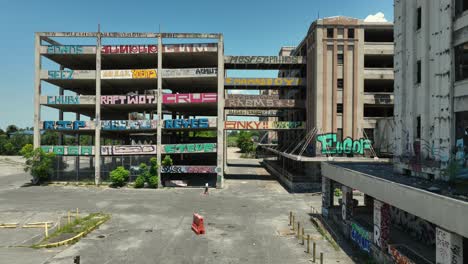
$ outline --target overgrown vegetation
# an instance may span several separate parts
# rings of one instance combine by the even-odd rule
[[[120,166],[110,172],[110,178],[113,186],[116,187],[121,187],[125,185],[125,184],[128,180],[130,174],[131,173],[122,166]]]
[[[334,196],[337,197],[338,197],[342,196],[342,192],[340,188],[335,188],[334,191]]]
[[[255,151],[255,146],[252,138],[252,134],[248,132],[242,131],[238,134],[238,135],[236,143],[237,143],[237,147],[239,147],[241,152],[244,153],[251,153]]]
[[[99,222],[104,222],[110,219],[110,215],[101,213],[92,213],[87,216],[82,218],[77,218],[72,222],[61,227],[47,237],[42,240],[39,244],[32,246],[36,247],[41,244],[52,243],[71,238],[81,233],[89,230],[96,227]]]
[[[55,157],[55,153],[46,153],[40,148],[34,149],[32,144],[27,144],[21,149],[20,154],[26,159],[24,170],[25,172],[29,172],[33,178],[33,184],[37,184],[48,180],[53,173],[53,167],[52,165]]]
[[[162,161],[162,163],[161,161],[162,166],[171,166],[173,165],[173,161],[171,157],[168,155],[166,155]]]
[[[158,158],[154,157],[150,159],[149,177],[148,182],[150,188],[157,188],[158,186],[159,179],[158,178],[158,169],[159,167],[157,163],[157,159]],[[172,160],[171,161],[172,163]]]

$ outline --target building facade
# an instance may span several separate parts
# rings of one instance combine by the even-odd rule
[[[468,176],[468,166],[466,158],[468,151],[468,92],[467,56],[468,38],[465,33],[468,29],[468,16],[466,12],[468,5],[465,1],[445,1],[403,1],[395,3],[395,101],[396,105],[395,112],[395,164],[399,172],[430,179],[452,180],[459,176]]]

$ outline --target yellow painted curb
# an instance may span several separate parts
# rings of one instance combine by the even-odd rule
[[[71,244],[75,242],[89,233],[109,219],[109,218],[101,220],[102,221],[97,222],[95,226],[91,227],[84,231],[71,238],[61,241],[53,243],[39,245],[33,246],[36,248],[43,248],[58,247],[64,245]]]

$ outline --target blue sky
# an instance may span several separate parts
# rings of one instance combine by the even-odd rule
[[[302,40],[311,22],[319,17],[335,16],[339,15],[364,18],[368,15],[383,12],[387,21],[393,21],[393,0],[312,0],[284,1],[274,0],[266,1],[255,0],[217,1],[211,0],[187,1],[183,0],[171,1],[108,1],[102,0],[58,1],[24,1],[0,0],[0,81],[0,128],[4,128],[9,124],[15,124],[21,127],[32,126],[33,120],[34,41],[34,32],[45,31],[96,31],[99,22],[103,31],[136,32],[158,32],[161,25],[161,32],[211,32],[224,34],[226,55],[276,55],[281,46],[295,46]],[[259,73],[255,72],[244,76],[248,76]],[[267,76],[272,74],[267,72]]]

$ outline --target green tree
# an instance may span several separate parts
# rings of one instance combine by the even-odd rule
[[[173,165],[173,161],[171,157],[169,155],[165,155],[165,156],[162,162],[161,161],[162,165],[163,166],[171,166]]]
[[[157,159],[158,158],[154,157],[150,159],[150,163],[149,174],[150,175],[149,179],[148,184],[150,188],[157,188],[158,186],[159,179],[158,176],[158,169],[159,167],[157,163]],[[172,161],[171,159],[171,163],[172,165]]]
[[[58,132],[54,131],[47,130],[41,137],[41,144],[44,145],[58,145]]]
[[[128,180],[130,174],[131,173],[122,166],[120,166],[110,172],[110,178],[113,186],[118,187],[124,186],[125,184]]]
[[[25,165],[25,169],[24,167],[25,172],[29,172],[33,178],[32,182],[35,184],[48,180],[51,175],[53,174],[54,170],[52,165],[55,157],[55,153],[46,153],[40,148],[34,149],[32,144],[27,144],[21,149],[20,153],[26,160]]]
[[[17,126],[15,125],[9,125],[8,127],[7,125],[6,132],[8,134],[10,134],[18,131],[19,130]]]
[[[241,131],[238,136],[237,141],[237,145],[242,153],[249,153],[254,151],[254,144],[252,138],[251,133],[243,131]]]

